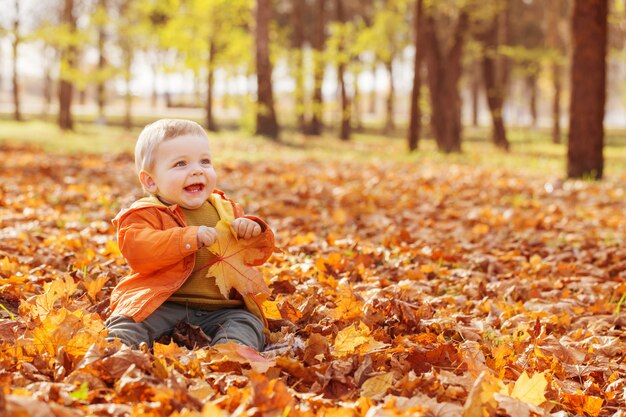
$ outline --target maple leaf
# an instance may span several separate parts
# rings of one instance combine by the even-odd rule
[[[229,298],[231,288],[236,289],[240,294],[245,295],[251,294],[255,295],[264,294],[269,294],[270,290],[264,280],[261,272],[253,268],[268,257],[275,250],[273,236],[269,229],[254,238],[243,240],[237,239],[236,234],[229,222],[220,220],[215,227],[218,233],[218,239],[207,249],[218,257],[208,268],[207,276],[215,276],[217,284],[221,293],[225,298]]]
[[[544,394],[546,386],[549,384],[543,372],[541,373],[535,373],[532,378],[529,378],[526,372],[524,371],[517,380],[510,395],[511,397],[516,398],[524,402],[535,405],[539,405],[546,401]]]

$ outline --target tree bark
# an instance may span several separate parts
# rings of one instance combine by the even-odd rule
[[[377,64],[378,64],[375,57],[371,67],[372,81],[372,87],[370,91],[368,104],[367,113],[372,114],[370,115],[375,115],[377,111],[377,89],[376,87],[378,82],[377,71]]]
[[[275,114],[271,75],[272,69],[270,60],[269,41],[269,29],[271,17],[271,0],[257,0],[256,54],[257,82],[256,134],[268,137],[272,139],[278,139],[279,129]]]
[[[20,27],[20,15],[19,0],[15,0],[15,17],[13,21],[12,57],[13,58],[12,65],[12,87],[14,106],[14,120],[21,121],[22,117],[20,106],[20,88],[18,76],[17,64],[19,47],[21,42],[21,37],[19,33]]]
[[[213,113],[214,79],[214,70],[215,64],[214,62],[216,49],[215,42],[211,37],[208,42],[209,49],[208,52],[207,77],[207,95],[205,104],[206,116],[205,114],[206,122],[206,127],[208,131],[217,132],[219,129],[215,121]]]
[[[394,109],[395,95],[393,71],[393,57],[384,63],[389,76],[389,88],[386,101],[386,114],[385,125],[384,130],[385,134],[390,134],[394,131],[395,127],[394,118]]]
[[[497,147],[505,150],[509,149],[510,145],[507,138],[503,115],[503,109],[505,96],[508,80],[508,67],[507,58],[501,57],[498,51],[498,47],[502,43],[500,29],[504,27],[502,24],[502,18],[506,20],[507,10],[503,13],[499,12],[494,17],[490,25],[480,36],[484,49],[483,57],[482,61],[483,73],[488,105],[492,116],[492,138],[494,143]]]
[[[560,101],[561,103],[562,77],[562,67],[558,62],[553,62],[552,67],[552,77],[554,93],[552,105],[552,138],[554,144],[561,144],[561,106]]]
[[[70,70],[74,68],[76,57],[76,48],[72,40],[71,43],[62,47],[60,56],[61,64],[59,88],[59,108],[58,123],[61,130],[69,130],[73,129],[73,121],[71,109],[73,92],[74,88],[69,75],[63,70],[66,65]],[[75,32],[76,28],[76,19],[74,15],[74,0],[64,0],[63,12],[61,21],[69,26],[71,33]]]
[[[314,135],[321,135],[323,128],[323,105],[322,87],[324,76],[324,65],[323,55],[325,39],[325,0],[316,0],[316,4],[317,8],[315,16],[315,27],[313,39],[313,65],[314,81],[311,117],[307,133]]]
[[[437,144],[439,150],[448,153],[461,151],[461,102],[459,90],[459,82],[461,74],[462,65],[461,61],[464,43],[464,36],[469,23],[469,18],[466,11],[461,11],[454,33],[454,38],[450,49],[447,54],[444,54],[436,33],[437,27],[435,19],[431,14],[424,19],[424,41],[428,46],[426,50],[426,62],[428,70],[428,79],[432,112],[432,120],[433,130]]]
[[[361,90],[359,80],[361,72],[359,63],[358,69],[353,72],[354,80],[353,96],[351,110],[352,108],[352,120],[354,127],[354,131],[361,132],[363,131],[362,114],[361,115],[362,108],[361,104],[362,98]]]
[[[339,60],[337,70],[338,78],[338,82],[340,90],[341,105],[340,122],[340,139],[346,141],[350,139],[351,131],[351,116],[350,101],[347,94],[345,80],[345,73],[346,63],[343,57],[344,53],[344,43],[342,38],[339,47]],[[343,5],[343,0],[336,0],[336,6],[337,20],[340,25],[345,24],[345,17]]]
[[[423,49],[422,32],[423,0],[415,0],[414,23],[413,32],[414,30],[414,39],[415,53],[413,67],[414,72],[410,106],[410,117],[407,142],[409,151],[415,151],[418,147],[420,137],[421,125],[420,93],[421,87],[421,73]]]
[[[129,59],[126,63],[126,77],[125,75],[126,90],[124,98],[125,105],[125,109],[124,120],[123,125],[126,130],[132,130],[132,109],[133,99],[131,86],[132,82],[131,71],[132,62],[130,60],[133,58],[127,58]]]
[[[100,79],[97,84],[96,88],[98,111],[98,122],[105,124],[106,122],[105,110],[106,104],[106,83],[104,79]],[[98,28],[98,52],[99,56],[98,63],[98,68],[101,75],[107,65],[106,52],[105,54],[106,33],[104,24],[100,24]],[[107,10],[107,0],[100,0],[99,5],[103,10]]]
[[[52,69],[53,65],[52,61],[56,61],[56,59],[50,59],[48,51],[53,50],[56,56],[56,50],[49,48],[48,44],[44,43],[42,47],[42,56],[44,60],[43,67],[43,89],[42,93],[43,99],[42,115],[44,118],[48,116],[52,102],[53,98],[53,88]]]
[[[562,79],[562,66],[559,59],[562,52],[565,48],[563,44],[563,40],[559,30],[559,25],[561,18],[561,0],[553,0],[548,8],[546,13],[547,21],[547,31],[546,36],[547,46],[552,49],[555,56],[551,61],[552,85],[553,89],[552,108],[552,142],[556,144],[561,144],[561,101]]]
[[[297,125],[300,132],[306,133],[305,104],[304,54],[304,48],[305,36],[304,31],[306,15],[306,9],[307,3],[300,0],[292,0],[293,9],[292,11],[293,33],[293,41],[292,45],[293,49],[293,70],[295,83],[294,98],[295,109],[297,120]]]
[[[571,24],[573,46],[570,111],[569,139],[567,161],[567,178],[585,178],[602,179],[604,163],[603,156],[604,134],[603,126],[606,94],[606,72],[608,0],[575,0]]]
[[[481,66],[479,60],[477,60],[472,63],[471,80],[471,111],[472,127],[478,127],[479,123],[479,96],[481,89]]]
[[[527,89],[529,93],[529,103],[528,101],[529,108],[529,112],[531,117],[531,121],[530,126],[536,129],[538,121],[537,96],[537,77],[537,73],[533,71],[532,73],[528,75],[526,79]]]

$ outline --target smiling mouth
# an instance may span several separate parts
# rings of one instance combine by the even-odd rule
[[[195,193],[203,191],[205,187],[205,185],[201,183],[196,183],[188,186],[184,187],[184,190],[191,193]]]

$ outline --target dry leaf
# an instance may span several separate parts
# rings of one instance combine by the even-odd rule
[[[548,382],[543,372],[541,373],[535,373],[532,378],[529,378],[526,372],[523,372],[515,383],[512,391],[510,394],[511,397],[516,398],[524,402],[535,405],[539,405],[546,401],[544,394],[546,388],[548,384]]]
[[[263,278],[263,274],[253,267],[266,259],[274,250],[274,243],[271,232],[267,233],[270,229],[256,237],[246,240],[236,238],[235,233],[229,223],[221,220],[216,226],[218,237],[215,243],[207,248],[218,257],[208,269],[207,276],[216,276],[216,282],[224,298],[229,298],[231,288],[236,289],[241,295],[256,294],[269,294],[269,289]]]

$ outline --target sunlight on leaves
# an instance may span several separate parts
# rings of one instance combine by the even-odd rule
[[[535,373],[532,378],[529,378],[526,372],[523,372],[515,383],[510,396],[518,399],[524,402],[535,405],[539,405],[546,401],[544,393],[548,383],[544,372],[540,373]]]

